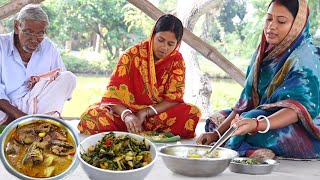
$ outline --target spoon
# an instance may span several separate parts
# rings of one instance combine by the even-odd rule
[[[222,135],[222,136],[210,149],[205,153],[207,154],[211,154],[211,152],[215,150],[215,149],[219,147],[228,139],[229,139],[229,138],[238,128],[233,125]]]

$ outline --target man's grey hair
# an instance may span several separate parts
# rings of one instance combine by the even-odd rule
[[[42,21],[47,23],[47,26],[49,26],[49,20],[47,15],[44,10],[43,10],[39,4],[28,4],[20,10],[16,19],[17,20],[22,24],[20,26],[24,23],[21,22],[27,21],[25,20],[38,21]]]

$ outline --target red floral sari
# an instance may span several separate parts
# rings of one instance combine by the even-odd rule
[[[148,118],[143,124],[144,131],[171,132],[184,138],[191,138],[195,137],[195,128],[201,116],[200,109],[193,105],[184,103],[183,98],[185,83],[185,64],[182,56],[176,49],[165,58],[160,60],[155,63],[153,56],[151,44],[152,40],[148,40],[130,48],[121,56],[115,69],[110,79],[110,83],[107,87],[106,91],[102,98],[101,102],[92,105],[81,115],[78,127],[81,133],[88,134],[93,134],[108,131],[128,131],[126,126],[118,114],[112,112],[110,106],[118,104],[124,105],[135,113],[142,109],[146,108],[150,105],[155,105],[163,101],[172,102],[180,102],[177,105],[157,115]]]

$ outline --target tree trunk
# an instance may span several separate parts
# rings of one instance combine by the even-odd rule
[[[201,119],[207,119],[212,113],[212,109],[210,103],[210,99],[212,92],[212,87],[208,78],[208,77],[201,72],[199,67],[199,63],[198,63],[195,50],[185,43],[183,43],[180,49],[180,51],[182,54],[185,60],[186,66],[186,84],[184,98],[185,101],[196,105],[201,109],[202,115]]]
[[[186,63],[186,89],[184,98],[186,102],[191,103],[197,105],[201,109],[202,113],[202,119],[207,119],[212,113],[212,109],[210,105],[210,99],[212,92],[212,87],[209,80],[207,76],[201,72],[195,50],[187,44],[183,43],[180,49],[180,51],[184,58]],[[177,0],[177,17],[182,20],[182,22],[185,28],[192,32],[195,25],[199,18],[208,11],[212,9],[218,9],[224,2],[220,0],[188,0],[186,4],[186,0]],[[185,6],[188,4],[189,6]]]
[[[38,4],[45,0],[12,0],[12,1],[0,7],[0,20],[1,20],[18,12],[20,9],[28,4],[34,3],[32,4]]]
[[[65,43],[65,49],[69,51],[72,51],[72,40],[66,40]]]
[[[95,49],[96,54],[97,53],[100,53],[101,51],[101,38],[100,34],[96,33]],[[98,27],[98,31],[101,32],[101,24],[99,24]]]

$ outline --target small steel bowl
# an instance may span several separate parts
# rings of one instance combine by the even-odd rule
[[[65,122],[64,121],[54,117],[45,115],[40,115],[36,114],[34,115],[30,115],[19,118],[9,124],[3,131],[0,137],[0,158],[4,166],[7,170],[9,172],[13,175],[20,179],[29,180],[36,180],[40,179],[49,180],[59,180],[64,178],[71,174],[76,168],[78,166],[79,162],[77,157],[75,156],[70,166],[63,172],[62,173],[52,177],[46,178],[39,178],[31,177],[19,172],[13,167],[10,164],[6,157],[5,153],[6,143],[5,145],[6,140],[11,132],[20,125],[23,125],[31,123],[38,121],[43,121],[56,125],[63,127],[64,127],[71,136],[75,144],[77,147],[80,142],[79,138],[76,131],[69,125]],[[74,148],[77,149],[76,147]]]
[[[246,174],[257,175],[270,174],[279,163],[277,161],[270,159],[259,158],[255,159],[258,162],[262,164],[247,164],[240,162],[236,162],[234,161],[252,160],[252,158],[240,157],[232,160],[229,166],[230,171],[237,173]]]
[[[233,158],[238,157],[238,153],[233,150],[221,147],[217,148],[218,154],[219,157],[213,158],[193,158],[187,157],[194,152],[198,154],[204,155],[212,146],[198,145],[191,145],[181,144],[179,145],[172,145],[163,147],[159,149],[159,153],[161,156],[167,168],[174,172],[185,176],[198,177],[207,177],[219,175],[221,173],[227,168],[230,162]]]

